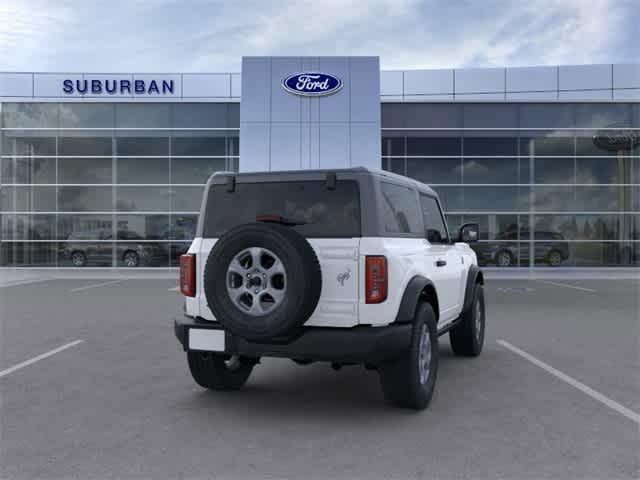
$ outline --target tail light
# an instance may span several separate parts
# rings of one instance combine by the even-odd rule
[[[385,256],[366,256],[366,279],[365,283],[366,295],[366,303],[380,303],[385,301],[387,297],[388,285],[388,280],[387,261]]]
[[[196,291],[196,256],[192,254],[185,254],[180,256],[180,271],[179,275],[180,281],[180,290],[183,295],[189,297],[195,297]]]

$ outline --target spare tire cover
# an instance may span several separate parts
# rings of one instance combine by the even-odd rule
[[[262,340],[290,338],[298,334],[317,306],[321,291],[321,268],[314,250],[304,237],[291,228],[277,224],[261,223],[251,223],[234,227],[220,237],[209,254],[204,270],[204,291],[208,305],[217,320],[230,332],[249,340]]]

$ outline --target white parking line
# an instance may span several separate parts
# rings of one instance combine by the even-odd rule
[[[596,292],[596,290],[588,288],[578,286],[569,284],[555,282],[549,281],[540,281],[541,283],[548,284],[556,286],[564,287],[589,292]]]
[[[69,293],[73,293],[81,291],[100,287],[114,284],[122,282],[122,280],[112,280],[114,281],[102,282],[104,283],[93,284],[75,288],[68,291]]]
[[[575,379],[556,369],[524,351],[504,340],[497,340],[497,343],[520,356],[558,378],[591,397],[599,401],[613,410],[633,421],[640,424],[640,414],[629,409]]]
[[[66,344],[42,354],[20,363],[2,371],[0,371],[0,378],[1,378],[15,371],[30,365],[53,355],[67,349],[77,345],[84,342],[84,340],[76,340],[67,344]]]
[[[173,288],[169,288],[168,291],[179,291],[179,287],[171,287]]]
[[[23,285],[38,283],[54,280],[54,278],[38,278],[36,279],[28,279],[13,281],[8,282],[0,284],[0,288],[4,288]]]

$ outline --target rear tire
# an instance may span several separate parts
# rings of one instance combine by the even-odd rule
[[[483,288],[481,284],[476,284],[472,303],[469,309],[462,314],[462,321],[450,331],[450,341],[451,347],[456,355],[473,357],[478,356],[481,352],[483,347],[485,332],[485,324],[486,318]]]
[[[204,388],[215,390],[239,390],[246,382],[251,373],[256,361],[248,358],[207,352],[191,351],[187,353],[189,368],[193,378],[197,384]]]
[[[514,264],[514,260],[513,256],[509,251],[505,250],[500,250],[495,256],[495,262],[497,266],[502,267],[508,267]]]
[[[382,365],[379,369],[381,384],[385,398],[390,403],[402,407],[420,410],[425,409],[431,401],[437,376],[438,364],[438,341],[435,315],[430,304],[422,302],[418,307],[414,321],[411,341],[408,351],[394,361]]]
[[[87,258],[85,254],[80,251],[76,251],[71,254],[71,261],[73,266],[76,267],[82,267],[86,266],[87,262]]]
[[[547,261],[550,266],[557,266],[561,264],[563,260],[563,257],[561,253],[557,250],[553,250],[548,254]]]
[[[125,266],[130,268],[134,268],[139,266],[140,260],[138,254],[134,251],[129,250],[124,253],[122,259]]]

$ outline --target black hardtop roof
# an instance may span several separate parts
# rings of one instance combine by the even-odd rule
[[[251,183],[272,182],[277,179],[279,181],[299,181],[322,180],[326,179],[328,174],[335,173],[337,179],[348,177],[363,176],[371,176],[376,177],[381,180],[384,179],[407,185],[432,195],[437,195],[428,185],[410,178],[390,172],[382,170],[363,167],[352,167],[354,168],[332,169],[294,170],[263,172],[233,172],[227,171],[217,172],[212,175],[207,182],[207,186],[214,184],[225,184],[228,177],[233,176],[238,183]]]

